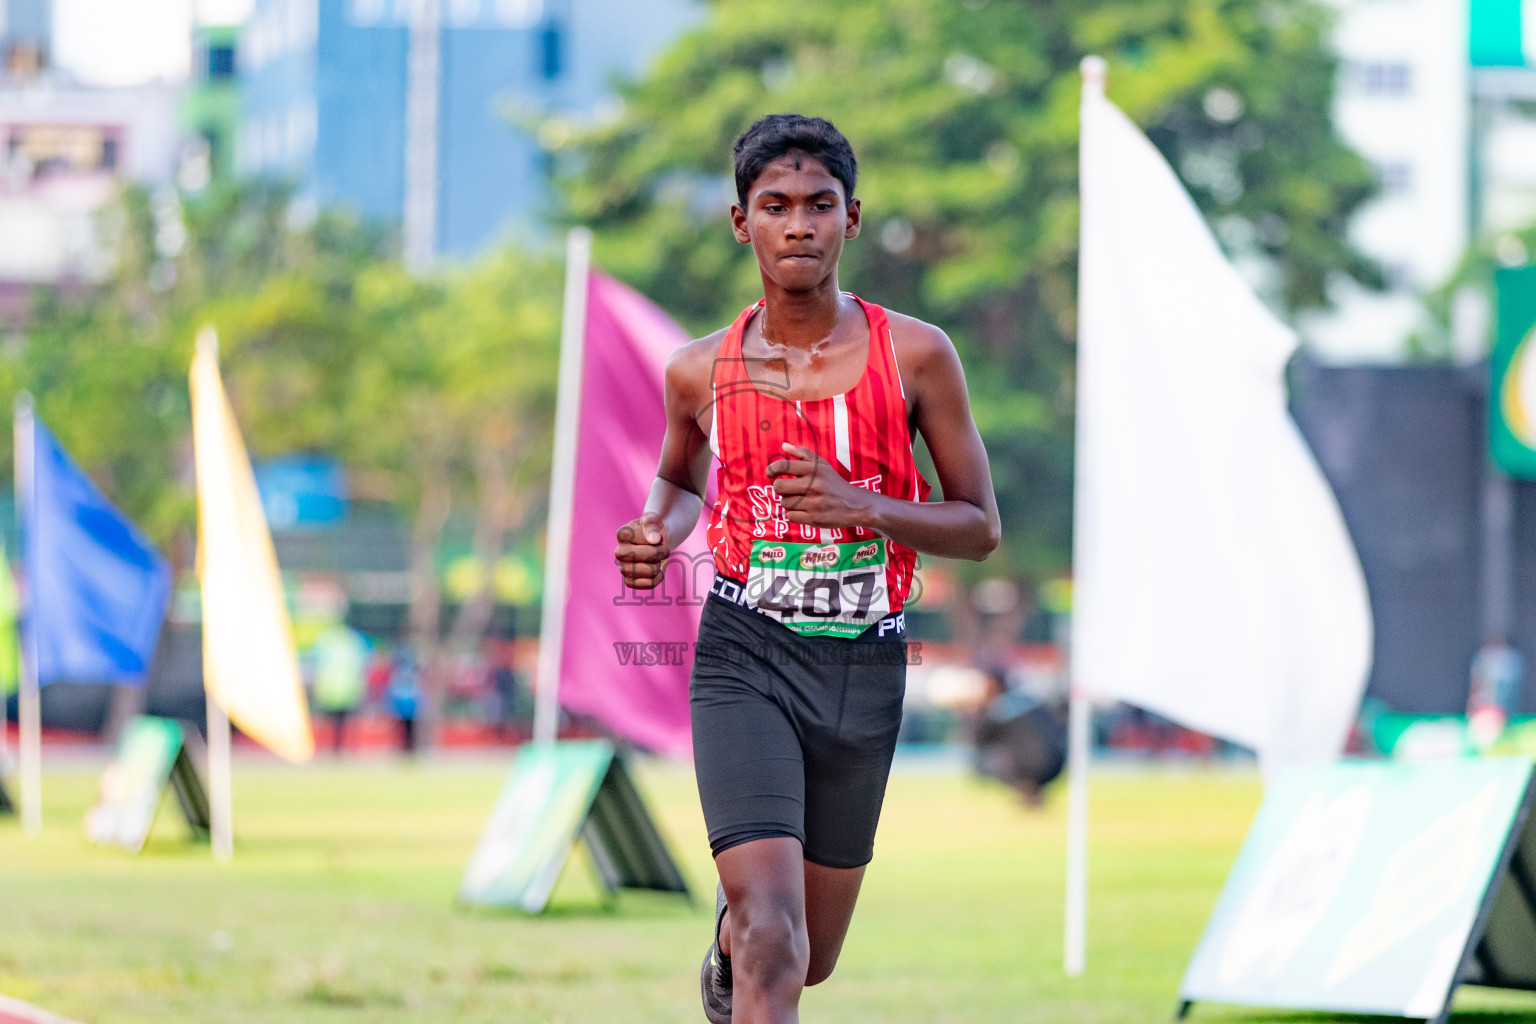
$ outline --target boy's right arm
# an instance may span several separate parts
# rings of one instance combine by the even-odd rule
[[[665,380],[666,431],[657,473],[642,515],[618,529],[615,553],[625,585],[638,590],[650,590],[658,584],[673,549],[694,531],[702,507],[711,455],[707,437],[697,424],[700,414],[707,406],[714,351],[719,347],[713,335],[678,348],[667,361]]]

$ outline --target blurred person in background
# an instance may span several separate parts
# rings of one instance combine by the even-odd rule
[[[1066,763],[1067,733],[1064,710],[1012,689],[1003,670],[988,672],[985,696],[976,713],[973,729],[974,763],[977,773],[1012,787],[1029,806],[1041,806],[1044,801],[1044,786],[1060,775]]]
[[[388,647],[382,643],[374,644],[365,673],[366,699],[371,706],[384,706],[387,686],[393,671],[393,657]]]
[[[316,638],[311,649],[314,675],[313,698],[317,710],[329,719],[333,730],[332,751],[337,755],[344,749],[347,721],[361,705],[366,694],[365,672],[368,658],[368,640],[361,633],[341,622],[324,629]]]
[[[386,707],[398,722],[400,748],[404,754],[414,754],[417,745],[416,724],[421,693],[420,670],[415,652],[409,648],[404,648],[397,653],[384,694]]]
[[[513,645],[507,641],[488,640],[484,646],[484,657],[488,679],[488,718],[493,726],[497,740],[507,743],[512,737],[511,725],[517,710],[516,676],[513,665]]]
[[[1473,658],[1468,705],[1468,735],[1473,748],[1481,752],[1492,746],[1502,735],[1510,717],[1520,710],[1524,665],[1524,657],[1500,635],[1490,635]]]

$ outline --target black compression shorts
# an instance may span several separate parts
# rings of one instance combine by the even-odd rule
[[[900,619],[893,616],[856,638],[801,637],[770,617],[725,600],[716,592],[729,578],[719,577],[703,609],[690,686],[691,719],[697,781],[713,854],[756,839],[778,836],[800,839],[806,860],[831,868],[855,868],[871,861],[875,833],[901,719],[905,687],[907,650]]]

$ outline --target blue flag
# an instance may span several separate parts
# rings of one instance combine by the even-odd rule
[[[37,677],[41,684],[60,680],[142,684],[153,656],[170,596],[171,576],[168,564],[141,531],[113,506],[41,423],[34,420],[34,453],[31,494],[23,511],[24,549],[28,597],[25,625],[34,634]]]

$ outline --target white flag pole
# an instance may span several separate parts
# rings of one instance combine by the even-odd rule
[[[229,863],[233,855],[231,768],[231,728],[227,714],[212,694],[205,691],[207,715],[209,781],[209,801],[211,844],[214,859],[220,863]]]
[[[1069,700],[1068,797],[1068,816],[1064,964],[1066,975],[1076,977],[1084,972],[1086,959],[1086,917],[1088,774],[1091,750],[1090,734],[1091,704],[1074,682]]]
[[[574,475],[580,407],[582,370],[592,234],[587,228],[573,228],[568,237],[568,243],[554,445],[546,545],[539,655],[536,673],[534,741],[553,744],[557,737],[559,713],[558,695],[565,609],[567,597],[572,518],[574,511]]]
[[[18,701],[19,797],[21,820],[24,836],[35,837],[40,833],[42,825],[41,788],[40,692],[37,665],[38,604],[35,591],[40,581],[29,579],[25,629],[21,631]],[[14,400],[14,465],[19,517],[23,530],[35,530],[37,526],[34,505],[34,467],[35,449],[34,404],[31,394],[22,390]]]
[[[231,728],[227,713],[205,684],[209,787],[210,836],[213,858],[220,863],[229,863],[233,854],[231,762]],[[216,331],[209,325],[198,334],[197,347],[218,363],[218,339]]]
[[[1085,970],[1086,956],[1088,772],[1091,758],[1091,703],[1077,675],[1075,651],[1070,651],[1070,677],[1068,759],[1069,782],[1065,913],[1064,918],[1064,969],[1068,976],[1077,977]],[[1083,98],[1084,102],[1104,96],[1106,64],[1101,57],[1087,56],[1081,63]],[[1084,467],[1082,436],[1083,409],[1082,404],[1083,388],[1079,385],[1077,465],[1079,495]],[[1075,505],[1080,527],[1082,506],[1080,499]],[[1079,262],[1080,276],[1084,257],[1080,250]],[[1082,534],[1079,529],[1075,534],[1081,543]],[[1083,361],[1080,353],[1078,362],[1080,369]]]

